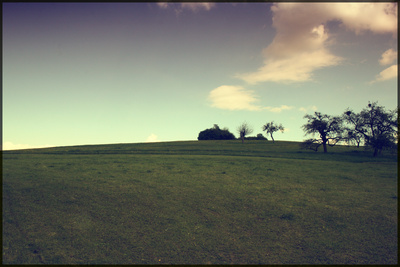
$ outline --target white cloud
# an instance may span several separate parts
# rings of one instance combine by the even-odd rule
[[[253,96],[253,91],[247,90],[240,86],[235,86],[223,85],[212,90],[209,94],[208,98],[211,102],[211,106],[222,109],[231,110],[250,110],[252,111],[259,110],[262,108],[252,103],[259,101]]]
[[[273,26],[276,30],[276,36],[270,45],[263,50],[264,60],[264,65],[255,72],[237,75],[235,76],[251,84],[268,81],[279,82],[302,82],[312,80],[312,75],[315,70],[340,64],[343,59],[331,53],[327,46],[333,42],[326,27],[326,22],[335,20],[341,22],[342,26],[353,31],[358,35],[368,30],[374,33],[392,33],[394,37],[397,33],[397,3],[276,3],[271,8],[273,15]]]
[[[264,107],[254,104],[259,101],[254,95],[254,93],[252,90],[248,90],[240,86],[223,85],[216,88],[210,92],[208,98],[211,102],[211,106],[221,109],[230,110],[241,110],[258,111],[267,110],[271,112],[278,113],[284,110],[290,110],[294,108],[293,106],[282,105],[279,107],[269,107],[271,106]]]
[[[306,107],[300,107],[299,110],[300,111],[307,113],[307,112],[312,111],[314,112],[317,111],[317,107],[314,105]]]
[[[381,72],[376,76],[375,80],[371,81],[370,84],[381,81],[385,81],[390,79],[397,78],[398,69],[398,65],[396,64],[397,65],[393,65],[387,68]]]
[[[42,148],[49,147],[53,147],[53,145],[35,146],[30,145],[26,144],[16,144],[7,141],[3,143],[2,150],[12,150],[25,149]]]
[[[321,49],[313,52],[305,52],[285,58],[279,59],[275,59],[271,58],[266,60],[264,65],[257,72],[239,75],[235,76],[242,79],[250,84],[254,84],[267,81],[288,83],[297,82],[302,82],[311,80],[312,74],[313,71],[319,68],[337,65],[342,59],[331,54],[325,49]]]
[[[147,137],[146,142],[160,142],[160,139],[159,141],[158,136],[152,133],[151,135]]]
[[[181,13],[184,9],[190,10],[194,12],[196,12],[200,10],[204,10],[208,11],[215,7],[215,3],[198,3],[194,2],[172,3],[160,2],[156,4],[162,9],[166,9],[169,7],[175,7],[174,9],[177,14]]]
[[[380,65],[383,65],[381,66],[392,64],[397,58],[397,51],[394,51],[393,49],[389,49],[383,53],[380,60],[379,61]]]
[[[279,113],[284,110],[290,110],[294,108],[293,106],[282,105],[279,107],[266,107],[262,108],[265,109],[275,113]]]
[[[186,2],[188,3],[181,3],[181,7],[184,8],[189,9],[195,12],[198,10],[203,9],[207,10],[208,11],[215,6],[215,3],[192,3]]]
[[[361,34],[365,31],[369,31],[380,34],[391,33],[394,37],[397,36],[397,3],[334,3],[329,9],[331,16],[342,21],[343,25],[357,34]]]

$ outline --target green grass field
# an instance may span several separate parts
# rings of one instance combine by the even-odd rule
[[[337,146],[329,149],[327,154],[299,149],[299,144],[294,142],[246,141],[193,141],[179,142],[63,147],[3,152],[3,264],[268,264],[396,264],[398,260],[398,218],[397,155],[385,154],[377,158],[372,158],[372,152],[359,148]]]

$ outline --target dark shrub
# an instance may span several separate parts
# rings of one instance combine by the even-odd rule
[[[198,140],[232,140],[236,139],[234,135],[227,130],[229,129],[221,129],[217,126],[215,124],[214,128],[207,129],[200,132],[198,136]]]

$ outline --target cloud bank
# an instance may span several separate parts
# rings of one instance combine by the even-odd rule
[[[358,35],[368,32],[375,34],[391,34],[395,38],[397,34],[397,3],[277,3],[272,5],[271,9],[273,13],[273,26],[276,30],[276,34],[271,44],[262,51],[264,59],[263,65],[257,70],[253,72],[238,74],[234,76],[250,84],[255,84],[263,82],[290,83],[312,81],[315,70],[341,64],[344,58],[333,54],[329,49],[335,42],[327,27],[329,21],[338,22],[341,27],[351,31]],[[231,86],[223,85],[211,91],[209,97],[213,107],[229,110],[244,110],[257,111],[266,110],[277,113],[286,110],[292,109],[295,107],[284,105],[277,107],[263,107],[257,104],[258,100],[253,91],[244,88],[240,86]],[[392,65],[380,73],[373,82],[391,79],[397,76],[397,65]],[[397,57],[397,52],[391,49],[384,52],[379,62],[383,65],[390,65]],[[305,112],[318,110],[316,106],[300,107],[299,111]]]
[[[276,3],[271,8],[273,15],[273,26],[276,30],[276,35],[270,45],[263,50],[264,65],[254,72],[235,75],[250,84],[254,84],[267,81],[287,83],[310,81],[315,70],[340,64],[344,59],[329,52],[329,47],[334,41],[329,34],[325,24],[329,21],[340,21],[342,26],[358,34],[368,31],[378,34],[388,34],[397,35],[397,3]]]

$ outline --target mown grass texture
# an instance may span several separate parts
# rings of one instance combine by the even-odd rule
[[[297,143],[251,141],[244,144],[232,141],[217,141],[143,144],[127,144],[39,149],[3,153],[3,263],[88,264],[335,264],[397,264],[397,156],[389,155],[376,159],[362,149],[335,147],[327,154],[299,150]]]

